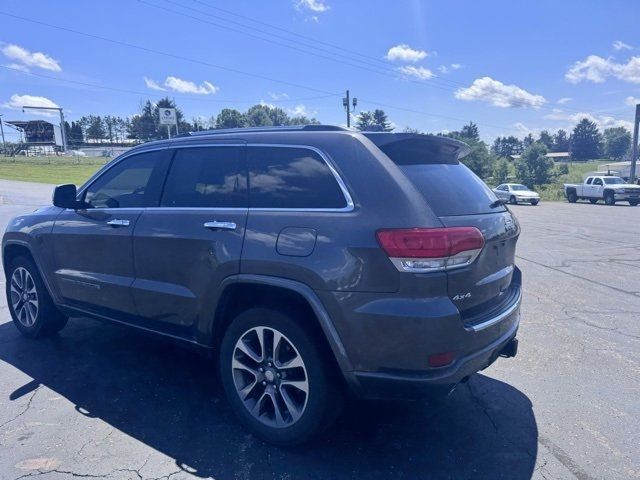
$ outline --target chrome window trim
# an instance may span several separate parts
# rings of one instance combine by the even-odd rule
[[[112,208],[110,210],[124,211],[129,210],[163,210],[167,209],[178,210],[205,210],[209,211],[230,210],[244,210],[260,212],[308,212],[315,213],[330,212],[347,213],[355,210],[355,205],[346,184],[338,172],[332,160],[323,151],[316,147],[301,144],[263,143],[202,143],[195,145],[169,145],[124,153],[102,168],[86,181],[77,194],[78,199],[82,198],[86,190],[106,172],[128,158],[138,154],[171,149],[198,148],[223,147],[260,147],[283,148],[294,148],[305,149],[315,152],[325,162],[338,184],[345,200],[347,206],[339,208],[296,208],[242,207],[138,207]],[[85,209],[103,211],[108,209]]]

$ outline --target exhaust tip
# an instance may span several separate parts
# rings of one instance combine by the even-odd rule
[[[503,348],[500,353],[500,356],[506,358],[512,358],[516,356],[518,351],[518,339],[514,338],[508,342]]]

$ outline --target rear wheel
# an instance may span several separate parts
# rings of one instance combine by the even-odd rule
[[[610,206],[615,205],[615,198],[613,193],[611,192],[606,192],[604,196],[604,198],[605,204]]]
[[[598,201],[598,199],[596,198],[593,198],[589,199],[589,200],[591,204],[596,204]]]
[[[280,445],[295,445],[303,442],[325,429],[339,414],[341,403],[341,392],[334,371],[318,346],[319,342],[300,326],[304,321],[282,312],[265,308],[254,308],[242,313],[232,321],[223,338],[220,353],[220,373],[225,392],[232,408],[243,424],[252,432],[268,442]]]
[[[639,200],[629,200],[629,204],[632,206],[637,206],[640,202]]]
[[[572,203],[576,203],[578,199],[577,195],[575,191],[569,191],[567,194],[567,196],[568,202]]]
[[[33,338],[44,337],[54,335],[66,325],[68,318],[56,309],[35,265],[31,260],[24,257],[17,257],[11,264],[6,285],[7,302],[9,307],[10,314],[16,326],[23,335]]]
[[[512,195],[509,200],[509,203],[513,205],[517,204],[517,202],[516,197]]]

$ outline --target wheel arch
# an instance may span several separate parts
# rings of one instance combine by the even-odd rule
[[[54,301],[55,302],[56,297],[47,277],[44,273],[38,260],[38,256],[34,252],[31,246],[28,242],[18,239],[12,239],[3,243],[2,254],[2,259],[4,274],[7,279],[9,272],[8,270],[13,260],[18,257],[23,256],[27,258],[33,262],[49,294]]]
[[[220,289],[220,295],[216,304],[214,316],[208,336],[213,347],[217,350],[226,329],[234,317],[243,311],[256,306],[268,307],[287,310],[297,313],[304,310],[311,315],[304,316],[310,320],[304,325],[318,333],[323,341],[326,352],[332,359],[344,378],[350,383],[350,373],[353,369],[345,348],[329,315],[318,297],[309,286],[297,281],[277,277],[249,274],[240,274],[225,279]]]

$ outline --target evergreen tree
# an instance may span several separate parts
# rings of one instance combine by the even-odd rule
[[[600,157],[602,148],[602,137],[595,122],[591,121],[584,117],[574,129],[571,138],[571,155],[573,159],[580,160],[596,159]]]

